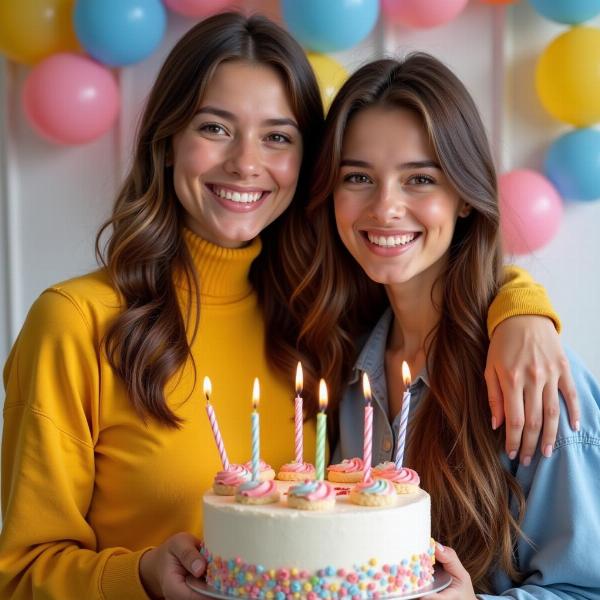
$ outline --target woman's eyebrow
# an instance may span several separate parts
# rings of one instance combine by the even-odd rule
[[[441,168],[438,162],[433,160],[423,160],[421,161],[412,161],[401,163],[396,166],[397,170],[409,169],[432,168],[441,169]],[[367,161],[348,158],[341,160],[340,165],[341,167],[348,166],[352,167],[369,168],[373,165]]]
[[[236,123],[238,119],[234,113],[214,106],[202,106],[196,112],[196,114],[205,113],[212,114]],[[299,130],[299,126],[294,119],[285,117],[273,118],[265,119],[262,123],[263,125],[272,126],[291,126]]]

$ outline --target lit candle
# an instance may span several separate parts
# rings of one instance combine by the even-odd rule
[[[207,401],[206,410],[209,420],[209,421],[222,464],[224,470],[228,470],[230,465],[218,424],[214,410],[210,402],[210,398],[212,390],[211,381],[206,375],[203,384],[203,391]]]
[[[406,434],[407,426],[411,395],[410,393],[411,377],[410,371],[407,363],[403,360],[402,367],[402,374],[405,387],[405,391],[403,397],[401,411],[401,415],[395,459],[395,465],[397,469],[402,468],[404,457],[404,452],[406,440]]]
[[[316,448],[315,471],[316,469],[316,480],[320,481],[324,481],[325,465],[325,452],[326,430],[326,410],[328,401],[327,388],[324,380],[321,378],[319,385],[319,405],[320,411],[317,415]]]
[[[302,366],[299,361],[297,365],[295,386],[296,390],[295,407],[295,411],[294,415],[295,419],[295,463],[303,463],[303,400],[301,396],[303,385],[303,377]]]
[[[371,401],[371,390],[367,372],[363,373],[363,391],[366,403],[365,405],[364,418],[363,456],[364,470],[363,481],[367,482],[371,480],[372,459],[372,437],[373,415],[373,409]]]
[[[251,459],[252,467],[252,480],[256,481],[259,479],[260,457],[260,429],[258,408],[260,397],[260,387],[258,378],[254,379],[252,399],[253,407],[251,418],[252,444],[252,455]]]

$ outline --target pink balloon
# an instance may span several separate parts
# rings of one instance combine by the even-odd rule
[[[469,0],[382,0],[381,5],[382,12],[387,18],[396,23],[413,28],[429,28],[438,26],[453,20],[466,6]]]
[[[512,254],[527,254],[545,245],[554,237],[558,230],[563,212],[563,204],[558,193],[550,181],[542,175],[534,171],[525,169],[517,169],[504,174],[499,178],[501,229],[505,251]]]
[[[27,77],[23,90],[23,103],[25,112],[34,129],[42,136],[54,142],[71,145],[83,144],[99,137],[111,128],[119,114],[120,102],[119,90],[114,77],[108,69],[85,57],[68,53],[59,53],[50,56],[35,67]]]
[[[223,11],[231,7],[236,4],[236,0],[163,0],[165,5],[172,11],[188,17],[203,17]]]

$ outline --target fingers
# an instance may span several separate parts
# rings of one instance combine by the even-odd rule
[[[452,577],[454,579],[462,583],[468,580],[470,581],[470,576],[463,566],[454,550],[450,547],[446,547],[439,543],[436,543],[435,548],[435,555],[436,561],[442,564],[444,568]]]
[[[506,452],[512,461],[516,457],[520,446],[525,421],[523,387],[520,376],[513,372],[506,372],[501,375],[500,384],[504,400],[504,410],[506,418],[506,442],[505,446]]]
[[[504,404],[502,390],[498,378],[494,369],[491,365],[487,365],[484,374],[488,392],[488,401],[490,406],[491,416],[491,424],[493,431],[504,423]]]
[[[172,538],[171,552],[186,569],[191,574],[195,577],[200,577],[204,574],[206,567],[206,561],[199,551],[200,540],[189,534],[185,533],[181,533]]]
[[[547,458],[551,456],[554,444],[556,440],[559,422],[559,417],[560,411],[558,393],[558,382],[551,381],[544,387],[543,394],[543,430],[541,442],[541,454]]]
[[[524,397],[521,401],[524,405],[524,424],[522,433],[520,455],[520,462],[525,466],[529,466],[532,458],[536,450],[542,428],[543,418],[543,398],[544,386],[541,374],[532,372],[529,379],[524,388]]]
[[[563,354],[560,367],[560,375],[558,383],[558,387],[564,399],[567,406],[569,416],[569,420],[572,430],[579,431],[580,427],[580,416],[579,403],[574,382],[572,376],[567,358]]]

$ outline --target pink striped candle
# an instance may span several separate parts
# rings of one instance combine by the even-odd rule
[[[252,402],[253,404],[253,410],[251,416],[251,429],[252,449],[251,458],[252,470],[251,468],[253,482],[259,480],[260,470],[260,425],[258,409],[260,394],[260,387],[258,378],[254,378]]]
[[[363,372],[363,392],[366,401],[364,415],[364,429],[363,452],[364,471],[363,480],[365,482],[371,481],[372,457],[373,409],[371,401],[371,390],[368,375]]]
[[[223,470],[229,470],[230,465],[216,417],[214,410],[210,402],[210,397],[212,390],[211,382],[209,378],[205,376],[203,385],[204,393],[207,402],[206,406],[206,410],[217,448],[222,462]]]
[[[397,469],[402,469],[404,458],[404,452],[406,440],[407,425],[410,406],[411,392],[410,394],[411,376],[407,362],[403,360],[402,369],[403,379],[405,386],[401,410],[401,415],[395,459],[395,465]]]
[[[295,411],[294,415],[295,421],[295,463],[303,463],[303,400],[301,395],[303,387],[303,375],[301,361],[297,365],[295,386],[296,390],[295,407]]]

